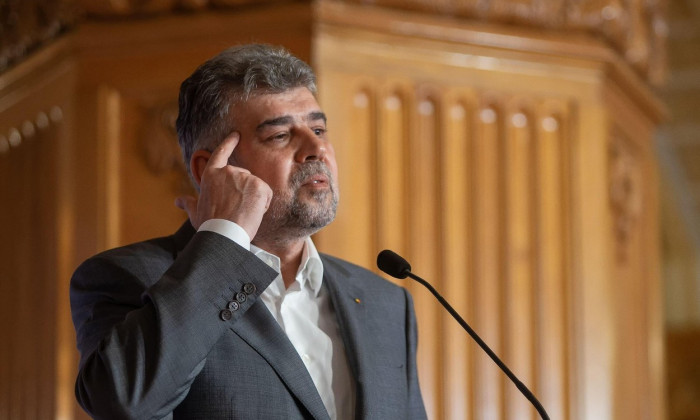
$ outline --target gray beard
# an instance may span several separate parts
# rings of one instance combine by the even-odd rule
[[[263,236],[271,238],[276,242],[290,241],[307,237],[331,223],[335,218],[338,202],[338,195],[333,178],[326,165],[319,161],[313,161],[302,165],[290,178],[289,187],[285,193],[278,191],[273,191],[273,197],[268,210],[265,214],[257,236]],[[309,177],[320,173],[326,174],[329,181],[329,189],[310,192],[310,199],[301,200],[301,184]]]

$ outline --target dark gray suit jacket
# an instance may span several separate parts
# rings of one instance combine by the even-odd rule
[[[174,235],[135,244],[105,252],[87,260],[74,273],[70,291],[72,313],[81,358],[75,393],[83,408],[96,418],[177,419],[329,419],[324,405],[300,357],[258,296],[278,274],[251,253],[223,236],[210,232],[196,232],[188,222]],[[411,297],[406,291],[357,266],[323,254],[324,285],[330,293],[356,385],[356,417],[362,419],[422,419],[426,417],[417,379],[416,364],[416,326]],[[247,282],[254,284],[256,289],[226,321],[220,313]]]

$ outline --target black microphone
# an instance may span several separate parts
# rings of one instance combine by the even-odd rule
[[[533,405],[543,420],[549,420],[549,417],[544,408],[534,395],[512,372],[490,348],[463,319],[443,297],[426,281],[412,273],[410,264],[402,257],[390,250],[382,250],[377,257],[377,265],[380,270],[393,277],[401,279],[409,277],[417,281],[427,288],[453,317],[489,356],[515,385],[520,391]]]

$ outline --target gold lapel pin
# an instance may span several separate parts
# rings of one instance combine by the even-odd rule
[[[361,302],[362,301],[358,298],[356,298],[354,299],[355,303],[360,304]]]

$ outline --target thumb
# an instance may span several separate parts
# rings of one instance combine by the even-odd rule
[[[194,219],[197,213],[197,207],[198,201],[196,197],[190,196],[180,196],[175,199],[175,206],[185,211],[188,215],[189,220],[193,225],[195,229],[199,229],[199,222]]]

